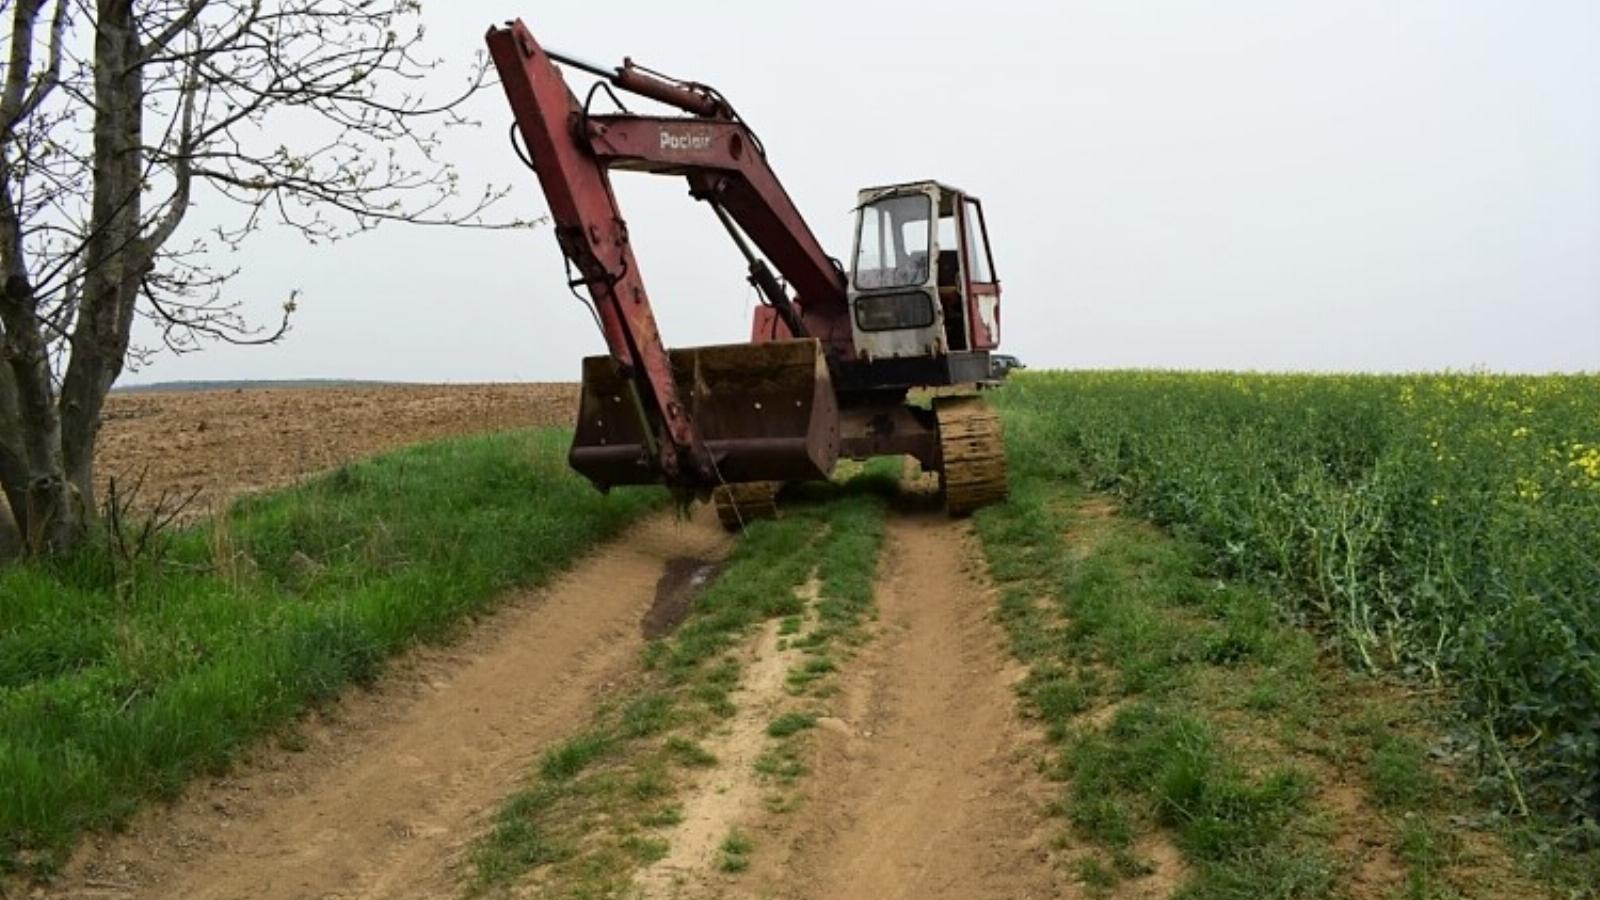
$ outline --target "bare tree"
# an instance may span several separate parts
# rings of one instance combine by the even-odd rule
[[[437,159],[441,133],[463,122],[457,104],[485,84],[487,67],[480,56],[453,100],[429,106],[421,85],[439,63],[420,56],[419,2],[400,0],[0,0],[0,17],[10,17],[0,108],[0,484],[26,546],[36,553],[58,553],[77,543],[95,509],[93,463],[104,398],[128,361],[161,349],[131,346],[130,335],[137,316],[156,322],[165,348],[183,353],[209,340],[270,343],[283,335],[295,304],[291,294],[275,327],[253,328],[222,289],[233,273],[208,263],[265,225],[281,222],[313,241],[335,240],[388,221],[511,228],[524,223],[485,221],[483,213],[503,192],[488,188],[463,196],[455,169]],[[200,190],[226,199],[237,220],[181,240],[177,238]]]

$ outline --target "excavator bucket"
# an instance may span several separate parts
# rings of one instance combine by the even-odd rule
[[[679,395],[715,463],[717,480],[726,483],[827,479],[838,457],[839,431],[837,402],[824,356],[816,339],[710,346],[671,350],[670,358]],[[634,381],[624,377],[612,356],[585,357],[579,418],[569,458],[570,465],[602,489],[617,485],[660,483],[664,479],[656,463],[655,442],[660,439],[649,426]]]

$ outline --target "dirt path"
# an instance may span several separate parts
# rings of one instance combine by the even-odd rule
[[[337,706],[326,723],[307,723],[303,750],[266,753],[241,774],[198,787],[173,808],[144,815],[126,834],[84,849],[52,896],[78,898],[227,898],[434,898],[459,894],[459,857],[497,803],[517,785],[541,748],[583,727],[598,695],[613,687],[636,666],[642,644],[641,626],[668,562],[682,557],[720,558],[728,540],[704,511],[690,522],[659,514],[590,556],[548,589],[528,596],[474,627],[471,636],[447,649],[418,651],[375,691],[355,694]]]
[[[1044,851],[1038,776],[1031,766],[1038,739],[1018,721],[1013,687],[1020,672],[1004,650],[1000,629],[988,618],[994,599],[981,578],[982,566],[965,526],[934,512],[892,516],[877,600],[881,619],[877,638],[846,668],[837,705],[843,725],[820,731],[820,749],[808,781],[808,800],[800,811],[772,819],[754,870],[737,892],[762,897],[870,900],[941,898],[1019,900],[1073,895],[1074,886],[1052,870]]]
[[[600,694],[625,689],[663,573],[695,571],[682,558],[719,559],[729,542],[705,512],[689,523],[658,515],[591,556],[559,582],[475,626],[471,636],[447,649],[418,651],[374,691],[356,694],[302,729],[306,746],[263,753],[239,774],[198,786],[173,808],[146,814],[123,835],[84,849],[50,897],[116,898],[399,900],[458,896],[463,852],[499,802],[525,775],[540,749],[584,727]],[[699,841],[675,835],[675,855],[639,885],[647,895],[877,900],[913,898],[1016,899],[1075,896],[1079,888],[1050,863],[1044,844],[1050,832],[1039,811],[1049,789],[1034,769],[1040,738],[1018,720],[1013,686],[1020,674],[990,616],[995,601],[967,527],[932,511],[891,515],[878,589],[876,635],[841,671],[830,717],[818,728],[800,808],[780,813],[762,809],[766,792],[749,774],[771,712],[761,697],[780,703],[789,659],[778,651],[775,627],[754,640],[749,674],[767,673],[742,687],[755,723],[712,743],[723,762],[697,802],[686,797],[686,819],[705,820]],[[732,877],[715,870],[713,850],[731,822],[755,831],[752,870]]]

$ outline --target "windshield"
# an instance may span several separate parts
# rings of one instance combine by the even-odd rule
[[[856,287],[863,290],[923,285],[928,280],[931,239],[931,203],[924,193],[886,197],[864,205],[861,210],[854,274]]]

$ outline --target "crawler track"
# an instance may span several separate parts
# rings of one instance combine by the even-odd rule
[[[966,515],[984,506],[1003,500],[1007,494],[1005,453],[999,416],[980,396],[937,398],[934,409],[938,420],[942,462],[941,483],[948,513],[953,516]]]
[[[724,485],[715,489],[713,496],[718,518],[724,528],[730,531],[738,531],[745,525],[756,520],[776,518],[777,512],[777,495],[782,486],[780,482],[752,482]]]

